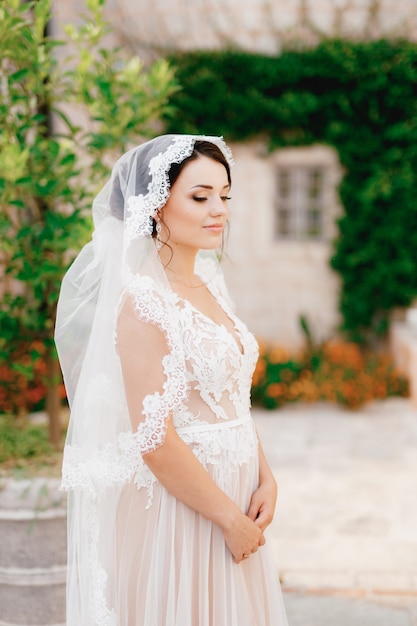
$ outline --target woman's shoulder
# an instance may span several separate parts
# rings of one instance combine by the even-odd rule
[[[126,289],[128,293],[135,297],[142,298],[154,298],[159,301],[169,302],[171,299],[169,289],[167,289],[167,285],[165,285],[151,276],[146,274],[131,274],[126,281]]]
[[[224,275],[222,268],[218,259],[211,254],[207,256],[199,255],[196,262],[196,272],[200,277],[208,286],[213,294],[217,299],[222,299],[225,304],[233,311],[235,307],[228,291]]]
[[[206,255],[200,252],[196,259],[195,268],[195,272],[205,283],[210,284],[211,289],[220,289],[225,286],[223,273],[219,263],[219,260],[211,255]]]
[[[138,317],[146,321],[166,325],[172,319],[175,303],[175,299],[171,291],[150,276],[146,275],[133,275],[126,281],[126,293],[125,297],[131,301]]]

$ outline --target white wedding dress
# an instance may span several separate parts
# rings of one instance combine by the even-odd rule
[[[68,626],[287,626],[276,566],[272,561],[268,543],[240,564],[235,563],[225,543],[221,529],[168,493],[143,462],[141,455],[163,444],[167,413],[171,412],[177,433],[193,451],[215,482],[246,512],[258,481],[258,441],[250,411],[251,379],[258,355],[257,343],[244,324],[236,318],[229,304],[220,273],[207,284],[224,312],[227,323],[220,326],[173,292],[158,288],[149,277],[132,278],[121,302],[115,332],[115,349],[119,351],[124,372],[143,372],[146,360],[146,377],[122,376],[122,366],[118,375],[99,374],[91,390],[91,404],[100,414],[104,443],[112,437],[104,425],[117,413],[118,424],[126,420],[124,432],[116,433],[116,441],[88,454],[72,445],[66,448],[63,485],[70,490],[73,521],[68,531],[75,535],[85,523],[85,545],[69,548]],[[119,350],[118,335],[127,330],[131,339],[129,349]],[[138,428],[130,429],[132,414]],[[199,275],[207,275],[202,267]]]

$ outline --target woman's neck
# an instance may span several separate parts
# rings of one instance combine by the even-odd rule
[[[197,282],[202,283],[195,275],[195,263],[197,252],[198,251],[193,249],[181,250],[174,247],[170,249],[168,246],[164,246],[159,252],[159,256],[164,266],[165,272],[169,281],[173,283],[177,282],[188,287],[193,287],[197,286]]]

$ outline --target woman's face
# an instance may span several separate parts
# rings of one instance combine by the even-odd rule
[[[161,211],[162,223],[161,238],[163,242],[168,242],[174,252],[181,249],[195,252],[200,249],[214,249],[220,245],[228,214],[228,194],[230,190],[226,169],[222,164],[205,156],[200,156],[186,164],[172,187],[168,201]]]

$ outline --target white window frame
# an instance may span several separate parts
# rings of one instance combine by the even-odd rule
[[[276,151],[272,157],[272,163],[274,179],[274,197],[272,223],[272,237],[278,244],[286,241],[299,242],[325,242],[334,239],[337,231],[336,222],[341,213],[338,189],[342,174],[342,170],[335,150],[328,146],[317,145],[292,148],[286,148]],[[315,205],[319,215],[319,228],[317,232],[313,232],[308,222],[309,213]],[[310,189],[312,174],[319,172],[321,177],[321,182],[316,196],[311,196]],[[284,210],[288,211],[288,228],[287,233],[280,227],[280,212]],[[283,174],[288,178],[288,193],[283,193]]]

